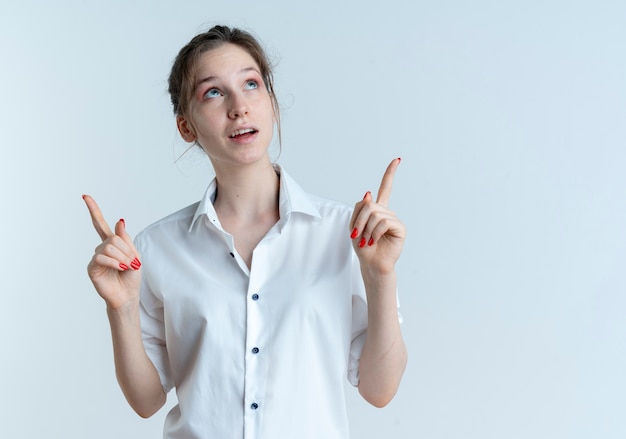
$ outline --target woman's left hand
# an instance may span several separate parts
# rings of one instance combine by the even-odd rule
[[[351,237],[355,251],[361,263],[361,267],[373,275],[388,274],[394,270],[395,264],[401,253],[406,233],[405,226],[388,207],[395,172],[400,162],[399,158],[392,161],[387,168],[381,182],[375,203],[373,200],[371,192],[367,192],[362,201],[356,203],[350,223]]]

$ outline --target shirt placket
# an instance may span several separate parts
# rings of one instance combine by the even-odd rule
[[[265,391],[265,375],[266,363],[263,359],[263,355],[260,338],[263,332],[263,322],[261,308],[262,293],[260,289],[264,281],[263,274],[266,270],[255,263],[256,268],[251,272],[237,252],[234,245],[234,238],[226,232],[222,231],[228,249],[229,255],[244,273],[249,277],[248,288],[246,292],[246,326],[244,364],[245,375],[244,380],[243,404],[244,420],[244,439],[255,439],[260,438],[260,424],[264,408],[263,403]],[[261,242],[254,251],[254,260],[264,260]]]
[[[267,303],[269,296],[263,287],[266,283],[267,269],[267,247],[265,239],[255,249],[253,257],[253,264],[250,274],[250,278],[246,295],[246,328],[244,402],[244,439],[259,439],[261,432],[261,424],[265,410],[265,402],[268,363],[267,326],[267,318],[262,310],[267,309]]]

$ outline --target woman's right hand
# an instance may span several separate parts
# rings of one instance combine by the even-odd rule
[[[125,223],[122,218],[115,224],[115,232],[112,232],[105,220],[100,209],[94,199],[88,195],[82,195],[89,210],[94,227],[102,240],[101,244],[96,247],[95,252],[87,267],[89,276],[98,293],[105,301],[108,307],[112,309],[118,309],[126,305],[136,305],[139,300],[140,275],[139,270],[141,263],[139,259],[139,254],[125,228]]]

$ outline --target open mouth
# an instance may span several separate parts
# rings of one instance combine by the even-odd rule
[[[248,128],[244,129],[238,130],[229,135],[229,138],[233,139],[236,138],[248,135],[254,134],[258,131],[256,130],[251,128]]]

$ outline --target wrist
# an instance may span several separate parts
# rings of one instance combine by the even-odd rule
[[[367,264],[361,263],[360,267],[361,271],[364,281],[368,282],[369,281],[375,284],[386,284],[392,281],[395,285],[396,275],[395,268],[394,264]]]
[[[121,321],[130,319],[134,321],[139,319],[139,299],[135,300],[130,300],[126,302],[120,303],[114,303],[106,302],[106,310],[109,320]]]

